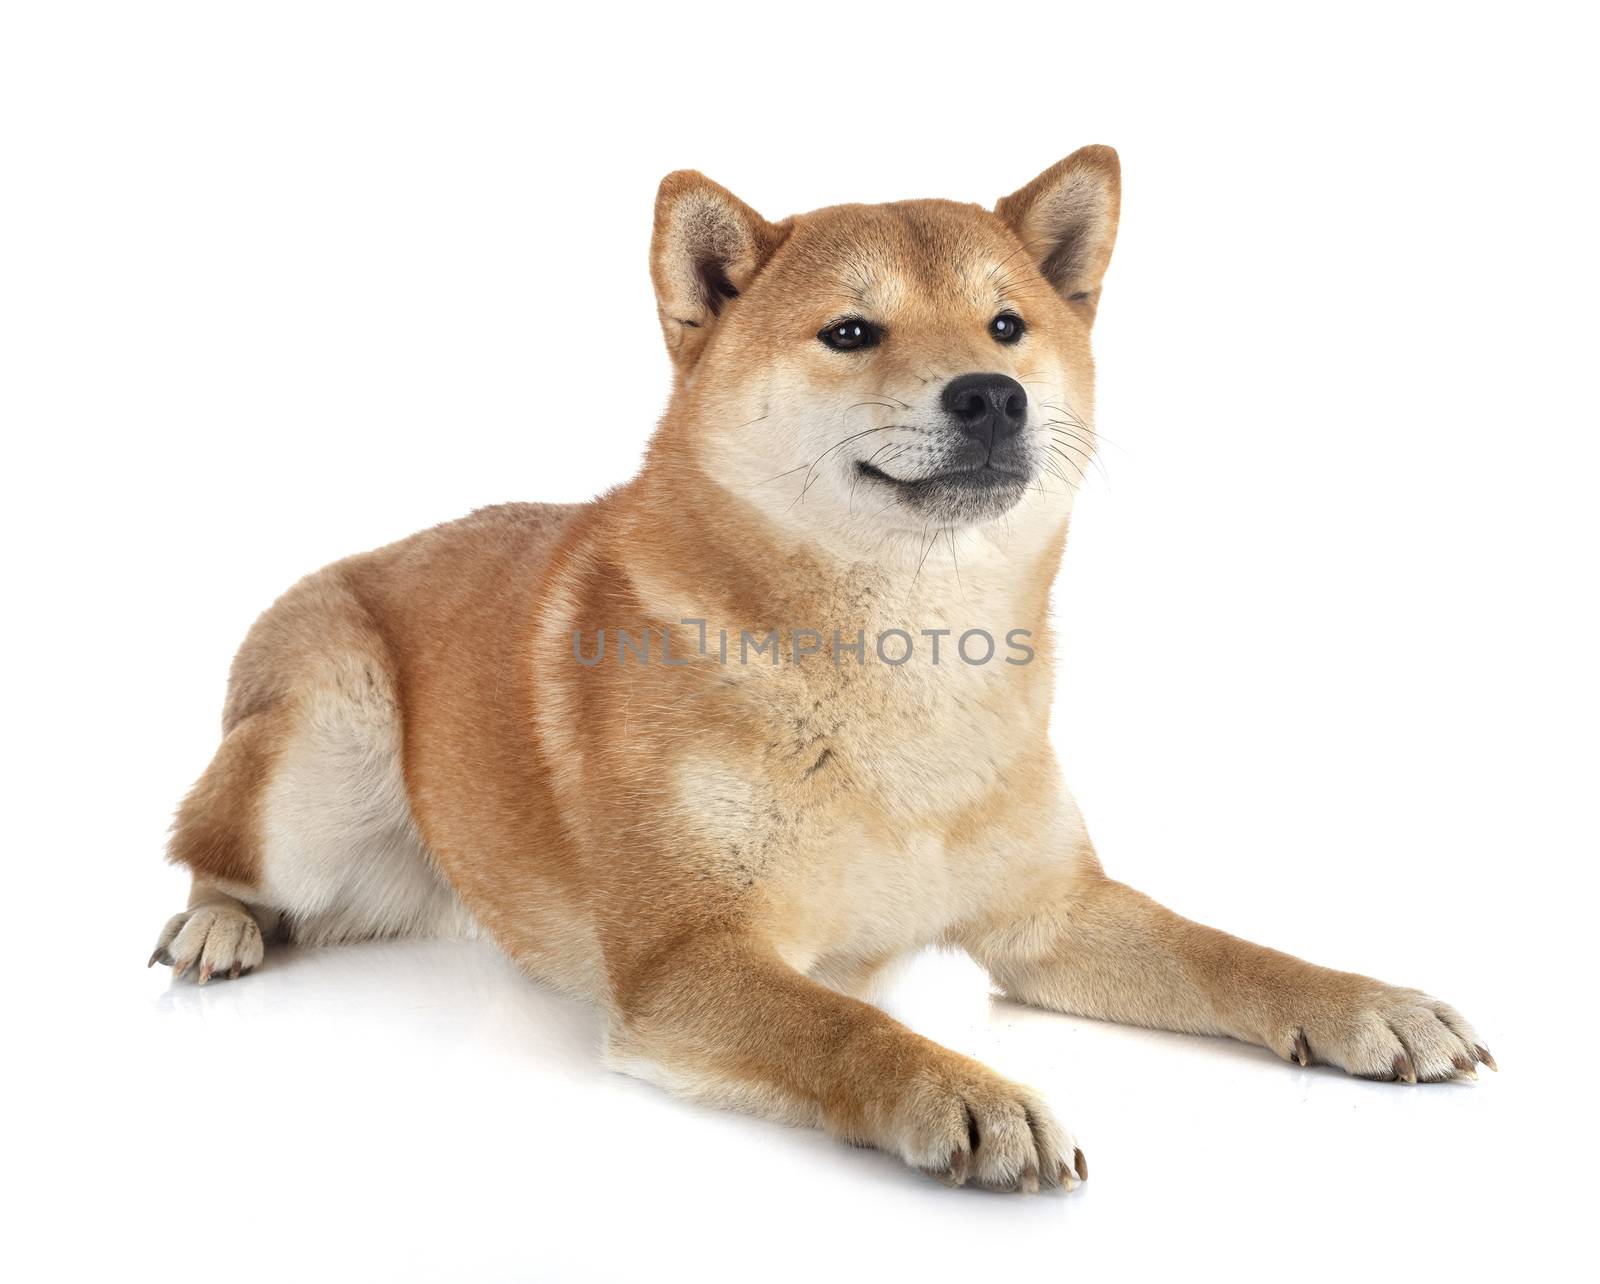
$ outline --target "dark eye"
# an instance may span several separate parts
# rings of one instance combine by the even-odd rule
[[[881,340],[881,331],[870,322],[858,317],[850,317],[833,323],[819,332],[817,337],[824,344],[835,351],[854,351],[874,346]]]
[[[1025,325],[1020,316],[1007,312],[998,315],[990,322],[989,331],[994,339],[1003,344],[1015,344],[1025,331]]]

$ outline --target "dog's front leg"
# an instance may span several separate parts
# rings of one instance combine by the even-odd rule
[[[1041,908],[968,931],[964,944],[1012,998],[1063,1012],[1183,1032],[1224,1035],[1264,1046],[1289,1061],[1329,1063],[1362,1077],[1412,1082],[1475,1074],[1475,1063],[1495,1064],[1470,1026],[1452,1007],[1419,991],[1391,986],[1364,976],[1324,968],[1182,918],[1134,889],[1104,877],[1091,856],[1064,874],[1036,904]]]
[[[610,1035],[611,1064],[705,1101],[823,1127],[847,1141],[875,1146],[947,1181],[1021,1190],[1073,1184],[1087,1173],[1081,1151],[1035,1095],[974,1061],[923,1038],[869,1005],[826,988],[788,966],[768,944],[746,933],[708,927],[635,954],[612,972],[617,1021]]]

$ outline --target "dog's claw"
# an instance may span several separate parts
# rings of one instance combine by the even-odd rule
[[[1475,1045],[1474,1050],[1479,1061],[1487,1066],[1493,1071],[1498,1072],[1498,1067],[1495,1060],[1486,1047],[1479,1045]]]
[[[1469,1058],[1464,1056],[1456,1056],[1451,1059],[1454,1066],[1460,1076],[1475,1080],[1477,1076],[1473,1061]]]
[[[1088,1177],[1088,1168],[1086,1158],[1083,1151],[1075,1148],[1073,1159],[1074,1169],[1080,1181],[1086,1181]]]
[[[1310,1049],[1303,1030],[1296,1032],[1294,1043],[1293,1055],[1301,1067],[1307,1067],[1310,1062]]]
[[[1396,1055],[1393,1061],[1393,1073],[1395,1078],[1413,1085],[1417,1083],[1417,1076],[1413,1065],[1408,1055],[1403,1052]]]

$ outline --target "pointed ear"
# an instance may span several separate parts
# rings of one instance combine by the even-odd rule
[[[1057,293],[1092,320],[1097,305],[1102,278],[1111,258],[1120,212],[1120,163],[1116,152],[1108,146],[1090,145],[1075,152],[996,204],[996,213],[1012,227]]]
[[[771,224],[721,186],[695,171],[687,170],[670,173],[660,184],[656,201],[651,256],[651,270],[664,337],[675,364],[683,371],[692,366],[727,302],[740,294],[783,240],[789,226]]]

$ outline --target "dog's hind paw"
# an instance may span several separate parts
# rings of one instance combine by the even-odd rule
[[[250,972],[263,961],[264,951],[262,933],[254,917],[239,903],[231,901],[205,903],[173,916],[163,928],[147,965],[152,967],[158,962],[172,967],[174,978],[183,977],[194,967],[196,983],[203,985],[214,978],[236,978]]]

